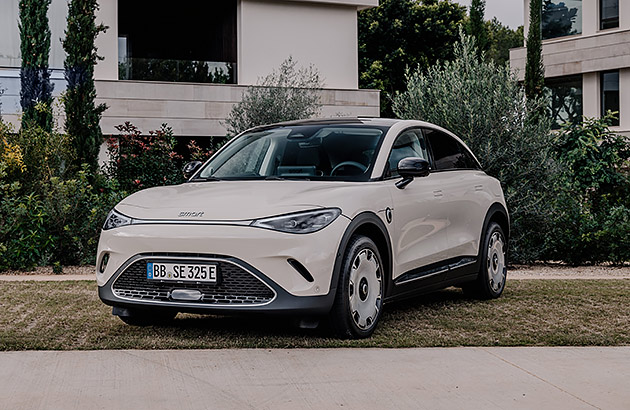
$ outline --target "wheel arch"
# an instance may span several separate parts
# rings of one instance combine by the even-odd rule
[[[482,230],[480,238],[480,244],[482,243],[485,232],[487,228],[491,222],[496,222],[503,230],[506,237],[506,244],[510,245],[509,244],[510,230],[510,222],[508,213],[504,206],[500,203],[494,203],[489,209],[486,214],[484,221]]]
[[[353,235],[363,235],[370,238],[376,245],[383,260],[385,266],[384,293],[386,296],[393,266],[393,261],[391,241],[387,228],[382,220],[374,212],[363,212],[352,219],[343,236],[338,249],[336,255],[330,292],[336,292],[339,280],[343,258],[350,240]]]

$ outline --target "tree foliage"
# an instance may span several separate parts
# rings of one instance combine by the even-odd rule
[[[408,71],[406,91],[397,94],[393,101],[394,112],[401,118],[429,121],[450,130],[462,138],[477,156],[486,172],[503,182],[508,207],[511,214],[511,261],[530,261],[538,258],[543,250],[544,236],[552,211],[549,204],[549,188],[555,171],[550,151],[551,141],[549,120],[545,118],[535,121],[530,114],[546,106],[547,102],[542,98],[527,100],[522,88],[507,66],[498,66],[477,57],[473,39],[462,34],[461,40],[455,47],[455,59],[451,62],[444,62],[424,70],[420,68]]]
[[[20,79],[21,83],[20,96],[20,101],[23,113],[22,122],[23,129],[35,126],[47,132],[51,132],[53,127],[51,106],[53,86],[50,80],[49,59],[51,33],[47,13],[51,0],[20,0],[19,7],[19,22],[21,61]],[[41,106],[36,109],[37,104]]]
[[[544,66],[542,58],[541,16],[542,5],[540,0],[532,0],[530,3],[529,30],[526,43],[527,53],[525,79],[525,89],[527,98],[534,99],[540,97],[544,92]]]
[[[64,96],[64,101],[66,117],[65,130],[72,139],[76,154],[76,160],[77,166],[85,162],[93,172],[98,166],[98,153],[103,140],[100,124],[101,114],[107,107],[103,104],[95,105],[96,92],[94,81],[94,66],[102,57],[98,56],[95,41],[98,34],[105,31],[106,27],[95,23],[95,13],[99,6],[97,0],[71,0],[69,4],[68,21],[63,47],[67,55],[64,65],[67,84],[67,90]]]
[[[453,58],[452,46],[457,40],[458,29],[466,17],[466,8],[447,0],[446,1],[428,0],[420,1],[414,0],[381,0],[379,7],[360,11],[358,20],[359,40],[359,59],[360,87],[381,90],[381,115],[392,116],[390,99],[394,92],[405,88],[404,75],[407,67],[428,67],[440,60],[449,60]]]
[[[285,121],[311,118],[317,116],[321,110],[320,92],[323,84],[318,71],[315,67],[297,68],[297,61],[290,57],[281,64],[279,68],[259,81],[257,85],[248,87],[241,101],[233,106],[225,121],[228,135],[233,136],[251,127]]]
[[[468,34],[474,38],[477,46],[478,54],[481,55],[481,53],[487,49],[488,43],[488,36],[487,27],[484,21],[486,0],[472,0],[469,12],[468,29]]]
[[[485,23],[488,35],[488,46],[486,52],[486,61],[492,61],[498,65],[506,65],[509,61],[509,53],[510,49],[524,46],[523,26],[518,27],[515,31],[509,28],[510,27],[504,26],[496,17]]]

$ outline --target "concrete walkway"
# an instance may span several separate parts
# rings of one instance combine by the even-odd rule
[[[630,347],[606,348],[480,348],[372,349],[138,351],[0,352],[0,409],[159,409],[170,410],[203,409],[539,409],[630,409]]]

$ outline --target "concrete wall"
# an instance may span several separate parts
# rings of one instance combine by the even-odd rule
[[[215,84],[189,84],[162,82],[96,80],[97,103],[107,103],[108,109],[102,114],[101,127],[104,134],[117,134],[115,127],[128,120],[145,132],[159,128],[162,123],[166,123],[173,128],[175,135],[186,136],[225,136],[225,128],[222,124],[233,105],[239,102],[247,86]],[[378,117],[380,113],[379,90],[356,90],[326,89],[321,91],[322,112],[320,117],[351,116],[361,116]],[[9,99],[3,97],[3,119],[19,128],[19,95],[10,97],[13,109],[5,105]],[[63,89],[63,78],[55,80],[56,90]],[[58,123],[63,127],[63,111],[58,109]],[[19,78],[16,74],[15,80],[19,94]]]
[[[156,129],[165,121],[173,128],[175,135],[194,136],[225,136],[225,129],[222,124],[232,106],[240,100],[247,86],[212,84],[187,84],[129,81],[111,81],[101,80],[96,82],[98,101],[105,103],[110,107],[103,115],[101,124],[104,134],[116,134],[115,126],[130,120],[144,132]],[[321,100],[324,106],[322,112],[322,117],[339,116],[379,116],[379,92],[372,90],[345,90],[327,89],[322,91]]]
[[[613,29],[600,32],[593,35],[575,36],[563,39],[547,40],[543,42],[543,59],[545,66],[545,77],[553,77],[593,72],[630,67],[630,29],[622,30]],[[524,76],[526,60],[526,48],[518,48],[510,50],[510,63],[512,70],[517,73],[519,80],[523,80]]]
[[[266,1],[243,0],[239,3],[238,18],[238,83],[246,85],[256,83],[259,78],[268,74],[291,54],[303,67],[312,64],[318,69],[324,80],[326,88],[357,89],[358,83],[357,6],[335,6],[306,2]]]
[[[20,44],[20,39],[18,26],[19,18],[19,0],[0,0],[0,67],[20,67],[21,63]],[[62,69],[65,56],[61,43],[61,39],[65,36],[64,32],[66,27],[67,5],[67,0],[52,0],[48,13],[49,23],[51,31],[51,50],[49,60],[49,67]]]
[[[172,126],[176,135],[193,136],[220,136],[226,134],[222,122],[233,105],[239,101],[247,85],[255,84],[259,78],[268,74],[291,54],[302,66],[315,65],[324,79],[326,89],[322,91],[323,116],[379,116],[379,91],[358,89],[357,9],[379,5],[377,0],[302,0],[284,1],[240,0],[238,4],[238,85],[172,83],[164,82],[118,81],[118,53],[117,0],[101,0],[96,22],[110,27],[97,38],[98,53],[106,58],[95,67],[95,73],[98,101],[108,105],[101,122],[104,134],[116,134],[115,126],[130,120],[144,132],[156,129],[165,122]],[[17,0],[0,0],[0,87],[7,89],[1,100],[3,118],[17,125],[21,109],[19,102],[19,69],[20,63]],[[60,41],[66,26],[67,0],[53,0],[49,14],[52,36],[51,66],[55,97],[65,89],[62,67],[65,56]],[[60,114],[58,123],[63,124],[63,118]]]
[[[105,59],[98,62],[94,73],[95,79],[114,80],[118,79],[118,4],[118,0],[99,0],[99,9],[96,15],[96,20],[97,24],[103,24],[108,27],[107,31],[99,34],[96,40],[96,46],[98,50],[98,54]]]

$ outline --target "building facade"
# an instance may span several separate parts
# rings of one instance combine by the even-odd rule
[[[541,25],[546,84],[551,91],[551,109],[556,125],[564,121],[578,121],[583,117],[601,117],[609,110],[617,113],[618,119],[611,128],[618,133],[630,135],[630,0],[553,0],[543,2]],[[524,78],[526,59],[526,48],[511,49],[510,56],[510,64],[520,80]],[[524,0],[525,16],[525,38],[529,28],[529,0]]]
[[[178,136],[197,137],[226,135],[222,123],[233,105],[240,100],[247,87],[268,74],[291,55],[302,66],[314,65],[324,80],[322,116],[379,116],[379,92],[375,90],[358,90],[357,11],[378,5],[378,0],[228,0],[174,2],[163,0],[101,0],[96,22],[108,25],[108,30],[97,38],[98,53],[105,58],[94,68],[98,102],[107,104],[101,123],[104,134],[117,134],[115,126],[129,120],[144,132],[156,129],[166,122]],[[6,90],[0,100],[3,119],[17,124],[21,110],[19,98],[20,41],[18,27],[18,0],[0,0],[0,88]],[[65,54],[60,43],[66,26],[68,0],[52,0],[49,12],[52,44],[49,63],[57,97],[64,89],[63,66]]]

